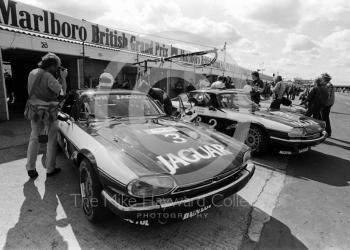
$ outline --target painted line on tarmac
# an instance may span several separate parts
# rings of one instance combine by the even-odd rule
[[[246,236],[252,241],[257,243],[260,239],[261,234],[265,223],[269,221],[272,215],[273,211],[276,206],[278,202],[279,195],[283,188],[286,175],[284,170],[273,168],[274,167],[264,164],[260,164],[259,162],[255,162],[256,166],[256,173],[251,185],[245,190],[241,193],[242,197],[246,199],[251,205],[251,210],[249,214]],[[283,163],[285,170],[289,161]]]

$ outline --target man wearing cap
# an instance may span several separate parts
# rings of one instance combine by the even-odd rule
[[[27,153],[27,161],[26,168],[30,178],[36,178],[38,174],[35,167],[39,146],[39,136],[46,132],[47,134],[47,146],[43,164],[46,169],[47,177],[53,176],[60,172],[60,169],[55,167],[56,159],[57,134],[58,130],[57,115],[49,115],[49,119],[42,119],[44,113],[39,113],[36,107],[40,106],[43,107],[58,104],[58,95],[66,93],[66,78],[68,73],[67,70],[61,67],[61,61],[59,57],[52,53],[47,53],[38,64],[39,68],[33,70],[29,73],[28,80],[28,92],[29,96],[27,104],[30,108],[26,109],[25,115],[31,122],[31,133]],[[55,79],[57,74],[59,80]]]
[[[324,107],[322,111],[322,120],[326,122],[326,131],[328,135],[328,137],[331,137],[332,132],[331,128],[330,117],[329,118],[331,108],[334,104],[335,100],[335,94],[334,87],[330,81],[331,80],[331,76],[329,74],[325,73],[321,75],[321,77],[322,81],[326,88],[328,93],[328,97]]]

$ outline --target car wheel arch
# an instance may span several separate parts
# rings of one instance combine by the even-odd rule
[[[75,161],[78,166],[79,166],[81,162],[85,157],[90,162],[95,170],[97,169],[97,163],[95,158],[93,154],[87,149],[81,149],[77,154]]]
[[[98,169],[97,163],[95,158],[93,154],[87,149],[81,149],[77,154],[75,162],[78,168],[80,168],[80,165],[83,159],[87,159],[91,165],[98,178],[100,183],[104,186],[102,181],[101,180],[100,172]]]
[[[256,122],[239,122],[237,126],[236,124],[236,129],[238,126],[242,126],[249,125],[249,127],[251,126],[255,126],[261,129],[269,139],[269,136],[270,138],[268,130],[263,124]]]
[[[265,126],[261,125],[263,124],[256,123],[252,123],[250,124],[259,128],[264,132],[268,139],[270,139],[270,136],[268,131]]]

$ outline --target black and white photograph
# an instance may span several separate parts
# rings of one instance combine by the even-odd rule
[[[175,249],[198,250],[346,250],[350,247],[350,0],[147,0],[84,0],[0,0],[0,172],[0,250],[86,250],[93,249],[170,250]]]

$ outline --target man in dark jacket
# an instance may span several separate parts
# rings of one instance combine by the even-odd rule
[[[322,120],[326,122],[326,131],[328,135],[330,138],[332,133],[330,119],[329,117],[331,108],[334,104],[335,100],[335,94],[334,87],[330,81],[331,80],[331,76],[329,74],[325,73],[321,75],[322,81],[326,88],[328,93],[327,100],[325,106],[322,111]]]
[[[322,81],[321,78],[317,78],[314,83],[314,86],[309,93],[307,97],[308,109],[305,115],[320,120],[322,119],[321,113],[323,109],[326,105],[326,102],[328,98],[328,94],[327,90]]]
[[[253,80],[252,85],[251,85],[253,89],[251,95],[251,97],[252,101],[259,105],[260,101],[260,94],[263,90],[264,88],[264,84],[262,80],[261,80],[258,72],[256,71],[255,71],[251,73],[252,79]]]
[[[162,89],[156,88],[151,87],[149,83],[148,82],[144,80],[140,80],[137,86],[137,90],[146,93],[148,93],[149,96],[155,100],[159,101],[162,106],[163,106],[164,112],[168,115],[172,115],[172,104],[170,99],[168,95]]]

